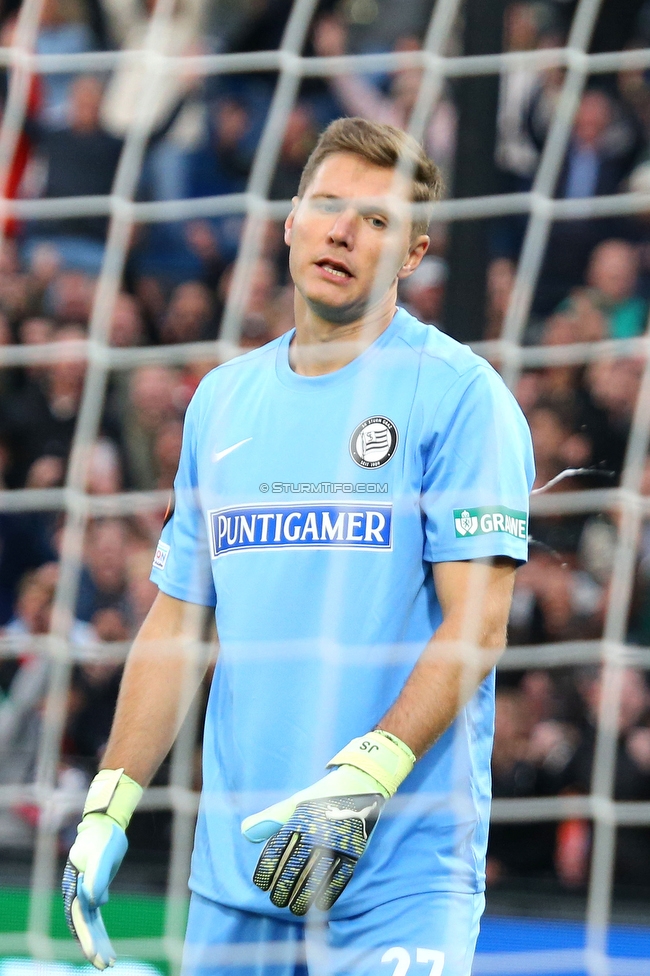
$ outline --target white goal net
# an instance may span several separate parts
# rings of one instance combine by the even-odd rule
[[[278,49],[237,54],[174,55],[167,52],[173,0],[156,0],[140,49],[72,54],[34,53],[44,0],[23,0],[12,45],[0,50],[10,80],[0,132],[0,219],[47,221],[66,217],[108,217],[108,232],[86,337],[67,344],[66,355],[84,359],[87,365],[64,487],[0,490],[0,512],[63,512],[58,579],[50,633],[29,639],[29,652],[39,664],[33,677],[44,688],[36,762],[32,781],[0,784],[0,811],[28,806],[37,810],[27,929],[0,932],[0,958],[27,955],[43,960],[78,959],[74,942],[51,936],[52,916],[60,911],[58,870],[61,831],[81,808],[85,789],[62,784],[59,774],[73,664],[125,659],[128,643],[80,644],[71,639],[70,622],[74,615],[88,527],[96,518],[157,514],[167,501],[167,490],[90,493],[87,488],[90,459],[100,431],[109,379],[143,366],[222,362],[238,354],[252,267],[262,253],[266,226],[287,216],[290,201],[271,199],[270,191],[288,121],[304,79],[420,69],[420,85],[408,127],[420,140],[450,78],[562,71],[555,104],[530,189],[462,199],[448,198],[435,205],[433,226],[446,228],[453,222],[523,215],[525,231],[500,336],[473,343],[474,350],[497,365],[510,389],[517,389],[523,375],[550,368],[592,368],[601,363],[629,361],[642,365],[619,486],[555,490],[532,497],[532,514],[539,519],[606,514],[614,527],[609,578],[603,592],[603,635],[509,646],[500,666],[501,673],[602,667],[591,784],[588,794],[496,798],[492,810],[493,824],[587,821],[592,826],[586,914],[586,948],[533,953],[510,951],[477,956],[476,973],[642,973],[649,960],[613,960],[607,955],[617,834],[620,827],[650,828],[650,801],[615,799],[616,764],[625,676],[630,668],[650,671],[650,649],[630,642],[628,628],[639,561],[640,543],[650,506],[643,482],[650,445],[650,349],[648,335],[550,343],[530,338],[527,328],[553,222],[586,220],[650,213],[650,187],[600,195],[556,198],[556,189],[580,101],[589,78],[650,69],[650,47],[611,53],[588,54],[602,0],[578,0],[566,45],[469,57],[452,53],[463,14],[463,0],[437,0],[420,50],[319,57],[302,56],[317,7],[317,0],[295,0]],[[154,117],[158,88],[169,78],[189,73],[208,78],[244,73],[277,72],[277,83],[259,135],[245,191],[187,199],[138,201],[137,190]],[[136,109],[127,128],[112,191],[109,195],[14,200],[6,194],[10,170],[28,110],[32,77],[112,72],[127,63],[143,67]],[[111,344],[110,329],[134,232],[177,221],[234,216],[245,217],[218,339],[119,348]],[[172,827],[164,935],[153,938],[115,938],[115,948],[122,957],[164,960],[175,970],[182,949],[189,866],[198,796],[193,787],[192,759],[200,717],[198,704],[182,728],[171,757],[169,784],[151,787],[144,796],[142,810],[171,810]],[[59,342],[0,345],[0,366],[33,370],[55,362],[62,352]],[[26,646],[19,634],[0,637],[0,659],[21,658]],[[0,711],[0,736],[5,735],[12,716]]]

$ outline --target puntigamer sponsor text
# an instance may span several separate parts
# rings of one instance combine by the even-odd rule
[[[392,505],[387,503],[371,505],[360,503],[315,503],[311,504],[245,506],[209,512],[213,558],[231,551],[247,549],[296,547],[307,548],[334,548],[391,549]]]

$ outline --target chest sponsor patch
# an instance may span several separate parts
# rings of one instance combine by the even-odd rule
[[[238,550],[294,548],[319,549],[379,549],[390,550],[392,545],[392,504],[386,503],[371,504],[355,503],[314,503],[310,504],[251,505],[213,510],[208,513],[211,536],[212,558]]]
[[[512,510],[502,507],[484,507],[472,509],[460,509],[453,512],[456,538],[467,538],[475,536],[496,533],[503,533],[508,534],[518,539],[526,540],[528,536],[527,515],[524,511]]]

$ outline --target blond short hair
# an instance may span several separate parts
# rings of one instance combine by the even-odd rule
[[[300,198],[304,195],[317,170],[327,157],[337,153],[351,153],[377,166],[391,169],[400,166],[412,179],[411,202],[419,204],[431,204],[441,197],[443,190],[443,181],[439,168],[426,154],[422,146],[409,134],[394,126],[357,117],[336,119],[322,133],[303,170],[298,191]],[[413,222],[413,236],[427,233],[430,216],[416,217]]]

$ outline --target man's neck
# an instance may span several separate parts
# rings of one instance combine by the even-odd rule
[[[358,356],[388,328],[396,311],[396,295],[393,289],[377,306],[368,310],[362,318],[347,324],[332,324],[314,313],[300,293],[296,289],[294,304],[296,332],[289,349],[289,358],[292,369],[299,374],[307,376],[323,375],[341,369]]]

